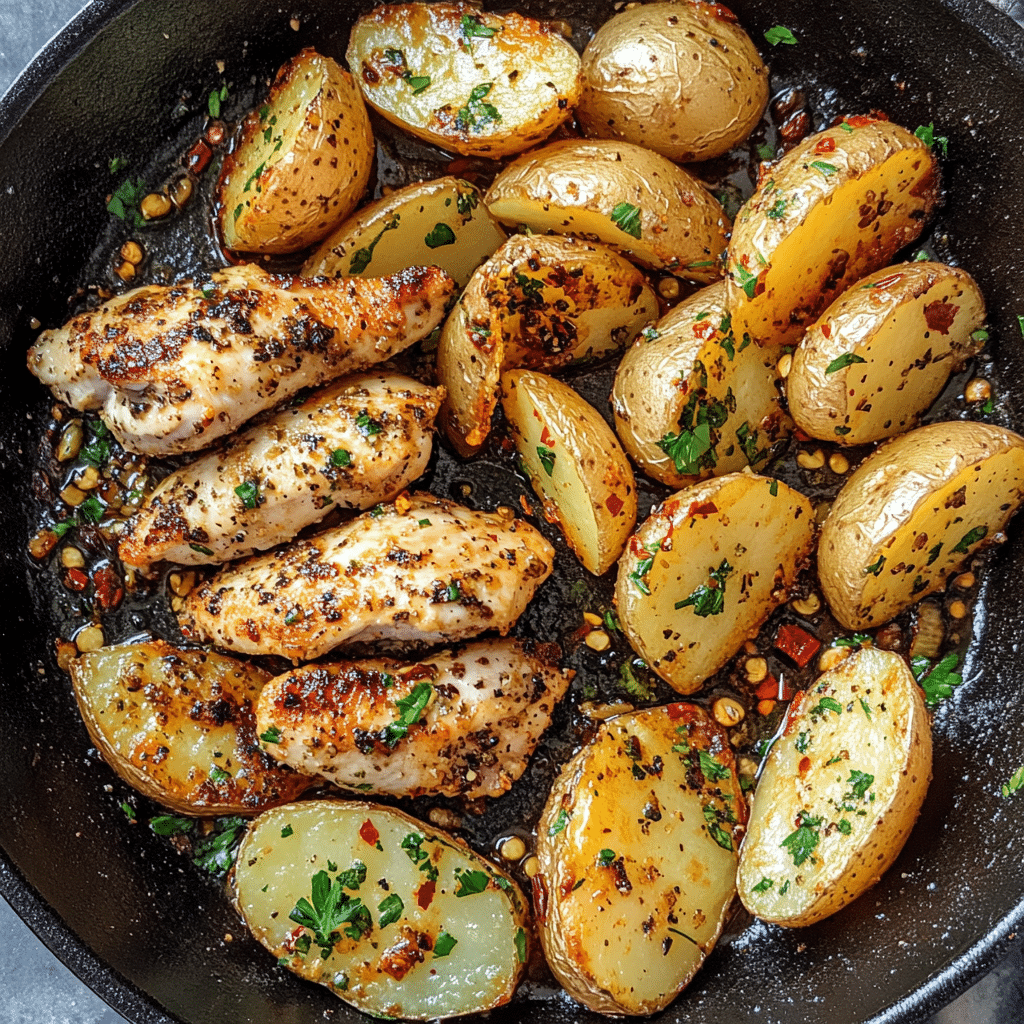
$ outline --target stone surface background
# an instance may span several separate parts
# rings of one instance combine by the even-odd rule
[[[125,1019],[109,1007],[59,962],[0,898],[0,1024],[126,1024]],[[83,7],[82,0],[0,0],[0,91],[1,95],[36,53],[67,22]],[[1019,938],[1004,962],[932,1019],[928,1024],[1024,1024],[1024,945]],[[992,0],[993,4],[1024,24],[1024,0]]]

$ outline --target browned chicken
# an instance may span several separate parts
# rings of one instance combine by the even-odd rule
[[[366,509],[398,495],[425,471],[432,449],[432,426],[445,392],[400,375],[356,374],[316,392],[300,406],[281,411],[223,446],[163,479],[129,523],[118,549],[123,563],[146,570],[160,560],[190,565],[225,562],[285,543],[336,507]]]
[[[75,317],[61,329],[44,331],[28,353],[28,368],[62,400],[78,410],[96,410],[123,447],[143,454],[158,455],[195,451],[230,433],[259,412],[281,402],[303,388],[318,385],[389,358],[430,333],[443,319],[445,306],[456,285],[439,267],[414,267],[386,278],[302,278],[270,274],[252,264],[218,270],[207,285],[145,286],[116,297],[94,311]]]
[[[560,653],[555,645],[528,645],[512,639],[477,641],[455,651],[443,651],[412,664],[382,659],[305,666],[271,680],[262,691],[257,707],[257,727],[269,755],[306,775],[320,776],[339,786],[363,793],[413,797],[426,794],[472,798],[501,796],[520,777],[573,673],[560,671],[554,660]]]
[[[189,594],[178,617],[185,635],[237,652],[282,655],[296,663],[312,660],[345,643],[380,640],[426,644],[459,641],[491,629],[506,634],[552,569],[553,548],[536,529],[506,509],[493,513],[478,512],[424,493],[379,507],[340,526],[222,570]]]

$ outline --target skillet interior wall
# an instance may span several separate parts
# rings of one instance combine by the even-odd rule
[[[0,217],[6,241],[0,253],[0,337],[7,369],[1,382],[4,564],[8,587],[0,679],[8,742],[0,746],[0,845],[17,869],[93,951],[178,1018],[204,1024],[318,1020],[326,1007],[337,1021],[364,1019],[326,994],[287,975],[250,942],[222,943],[225,932],[239,933],[237,920],[216,888],[197,885],[194,872],[143,826],[128,828],[114,798],[101,790],[107,776],[86,754],[89,744],[51,650],[57,622],[49,597],[25,562],[27,469],[47,403],[23,366],[33,315],[49,326],[62,322],[81,271],[111,223],[98,199],[112,188],[106,162],[117,153],[139,166],[148,162],[184,89],[200,98],[219,80],[214,61],[227,60],[227,76],[265,75],[304,44],[341,56],[354,5],[305,4],[298,34],[287,26],[291,13],[263,0],[202,5],[180,2],[136,4],[83,52],[8,137],[0,152]],[[1023,629],[1013,584],[1024,570],[1024,553],[1019,542],[1002,554],[989,578],[982,644],[976,642],[963,688],[937,718],[936,780],[912,843],[880,886],[829,923],[796,934],[756,927],[751,936],[719,950],[688,992],[662,1019],[800,1024],[827,1014],[839,1024],[876,1016],[972,945],[1024,896],[1019,870],[1023,844],[998,787],[1024,759],[1024,735],[1016,727],[1024,708],[1012,663]],[[951,140],[945,178],[950,201],[938,219],[936,252],[971,269],[989,300],[1000,395],[1019,392],[1023,373],[1016,316],[1024,307],[1018,284],[1021,188],[1014,170],[1024,148],[1023,116],[1011,121],[1004,112],[1024,112],[1024,77],[977,32],[954,21],[940,4],[915,4],[913,12],[874,1],[836,10],[796,0],[771,5],[732,4],[755,41],[771,24],[786,24],[802,40],[797,47],[762,48],[773,67],[773,87],[801,83],[814,101],[855,111],[877,106],[905,125],[933,122]],[[583,24],[592,16],[593,4],[521,4],[518,8]],[[562,1003],[532,1005],[528,1019],[539,1022],[599,1019]],[[503,1022],[524,1019],[519,1006],[491,1016]],[[1005,425],[1023,426],[1012,403]],[[925,1011],[918,1004],[899,1019],[917,1019]]]

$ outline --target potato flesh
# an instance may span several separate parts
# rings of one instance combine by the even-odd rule
[[[363,276],[384,277],[416,265],[438,265],[463,288],[475,269],[505,241],[506,233],[483,206],[481,193],[470,183],[450,177],[415,184],[391,194],[364,208],[334,231],[302,267],[302,276]]]
[[[226,159],[219,189],[219,225],[225,245],[232,250],[271,253],[292,253],[317,241],[352,212],[366,188],[373,163],[374,143],[368,117],[360,94],[350,75],[333,61],[307,49],[280,69],[267,103],[247,117],[238,149]]]
[[[754,797],[749,828],[741,850],[738,880],[740,895],[747,909],[765,920],[791,926],[811,924],[840,909],[875,883],[894,861],[910,833],[924,799],[931,773],[931,732],[921,692],[900,655],[865,647],[848,657],[795,699],[789,710],[784,733],[771,749]]]
[[[361,1011],[411,1019],[432,1019],[485,1011],[508,1001],[521,974],[526,947],[522,899],[516,885],[462,843],[395,810],[371,804],[324,799],[279,808],[256,819],[240,847],[233,876],[235,902],[256,939],[300,976],[325,986]],[[356,939],[342,933],[325,957],[309,930],[288,917],[301,898],[312,899],[312,877],[320,871],[344,871],[361,862],[366,867],[365,880],[355,889],[345,889],[350,899],[360,899],[372,917],[373,929]],[[403,905],[395,922],[381,926],[381,903],[396,896]],[[442,932],[457,940],[448,954],[436,955]],[[483,891],[458,896],[476,880],[487,884]],[[313,940],[306,954],[295,941],[308,935]]]
[[[272,805],[292,800],[308,787],[309,781],[278,765],[258,749],[254,703],[271,673],[236,659],[210,652],[178,650],[160,641],[104,648],[80,656],[69,667],[78,703],[89,732],[110,765],[130,785],[178,812],[199,816],[257,813]]]
[[[787,433],[790,424],[781,407],[774,358],[767,358],[756,345],[738,343],[730,328],[724,303],[725,287],[721,281],[694,294],[643,333],[623,357],[616,374],[612,396],[616,430],[626,450],[645,472],[666,485],[678,488],[707,477],[735,471],[766,460],[773,444]],[[700,433],[702,422],[706,423],[706,439]]]
[[[615,436],[599,412],[565,384],[535,371],[522,370],[505,373],[501,379],[502,405],[533,488],[544,504],[545,516],[558,523],[568,543],[586,569],[597,576],[605,573],[619,556],[635,524],[637,505],[635,480],[629,461]]]
[[[604,248],[565,238],[512,236],[474,275],[444,326],[438,348],[438,379],[449,394],[441,414],[449,437],[463,455],[476,451],[488,435],[501,372],[522,366],[549,370],[579,359],[602,356],[629,343],[657,314],[657,298],[639,271],[620,256]]]
[[[721,278],[720,256],[724,250],[729,223],[720,205],[693,176],[657,153],[626,143],[595,140],[556,142],[516,159],[496,177],[484,199],[493,215],[506,224],[527,226],[534,232],[574,235],[602,242],[638,263],[707,284]]]
[[[713,947],[734,895],[738,845],[747,813],[726,736],[699,707],[682,703],[614,717],[603,725],[595,738],[562,768],[538,825],[537,854],[540,867],[534,893],[540,892],[541,937],[550,966],[571,995],[592,1009],[607,1013],[648,1014],[664,1007],[682,990]],[[701,752],[714,761],[712,781],[701,770]]]
[[[784,483],[749,473],[728,474],[678,491],[657,508],[632,537],[620,561],[615,594],[619,617],[629,642],[655,672],[681,693],[693,693],[752,637],[771,611],[783,602],[800,566],[812,549],[814,537],[813,511],[810,501]],[[711,595],[724,589],[720,604]]]
[[[469,4],[440,2],[385,5],[360,18],[353,27],[346,56],[367,101],[384,117],[422,139],[463,155],[495,157],[518,153],[542,140],[569,117],[578,100],[581,80],[579,56],[568,41],[535,20],[513,13],[503,16],[488,14]]]
[[[804,330],[847,285],[887,264],[898,250],[918,237],[939,193],[936,163],[928,148],[908,131],[886,122],[871,121],[846,131],[838,127],[809,137],[780,161],[736,217],[727,270],[727,302],[737,337],[748,335],[760,345],[797,344]],[[835,149],[817,152],[828,139]]]
[[[982,547],[995,542],[1024,498],[1024,437],[988,424],[953,421],[921,427],[883,445],[852,474],[837,497],[822,528],[818,552],[818,570],[823,593],[837,619],[848,629],[866,629],[880,624],[944,585],[945,579]]]
[[[750,39],[739,26],[717,14],[720,8],[674,3],[653,3],[626,9],[602,24],[582,54],[584,86],[577,114],[587,136],[618,139],[647,147],[680,164],[719,156],[747,137],[760,119],[768,98],[768,73]]]
[[[985,303],[975,283],[964,271],[932,262],[917,262],[879,270],[843,293],[807,332],[796,351],[786,387],[790,410],[799,427],[811,436],[845,445],[858,445],[890,437],[912,427],[940,393],[946,382],[981,345],[971,337],[985,322]],[[855,358],[844,367],[835,365]]]

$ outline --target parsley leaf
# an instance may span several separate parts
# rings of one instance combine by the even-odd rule
[[[619,679],[623,689],[630,695],[641,700],[651,700],[654,696],[654,688],[652,683],[646,679],[642,680],[637,676],[631,663],[628,659],[619,667]]]
[[[553,836],[564,831],[569,821],[569,813],[562,807],[554,822],[548,827],[548,835]]]
[[[374,250],[385,233],[398,227],[400,215],[396,214],[391,220],[386,222],[383,228],[371,241],[368,246],[356,250],[351,259],[348,274],[353,275],[362,273],[370,264]]]
[[[251,481],[244,481],[243,483],[234,488],[234,493],[241,499],[244,510],[253,510],[257,508],[260,503],[260,493],[258,485]]]
[[[842,354],[827,365],[825,373],[829,375],[837,371],[853,364],[867,362],[864,358],[852,352],[847,352]]]
[[[450,226],[442,222],[438,222],[434,227],[424,238],[425,244],[430,248],[436,248],[456,243],[456,236]]]
[[[701,771],[707,781],[711,783],[729,778],[731,774],[730,769],[719,762],[704,750],[699,751],[699,760]]]
[[[351,899],[344,891],[344,887],[338,879],[332,882],[327,872],[321,869],[311,877],[311,901],[301,896],[289,915],[289,919],[312,931],[323,956],[327,955],[339,939],[338,930],[342,924],[350,923],[351,927],[345,930],[346,935],[357,940],[373,927],[367,909],[359,898]]]
[[[924,692],[926,705],[934,706],[941,700],[952,695],[954,687],[961,685],[963,681],[962,675],[956,672],[959,659],[955,651],[947,655],[925,675],[930,662],[925,658],[913,658],[912,669]]]
[[[709,570],[709,582],[705,584],[700,584],[686,599],[676,602],[674,608],[678,610],[692,605],[695,615],[701,617],[706,617],[720,614],[724,609],[726,579],[734,570],[724,558],[718,568]]]
[[[637,239],[641,239],[641,211],[640,207],[624,202],[620,202],[612,210],[610,218],[617,227],[625,233]]]
[[[928,146],[934,148],[938,148],[945,158],[948,154],[948,137],[940,136],[935,136],[934,122],[926,126],[920,126],[915,130],[914,135],[921,140]]]
[[[409,727],[419,722],[433,694],[433,685],[428,681],[420,681],[408,695],[396,701],[395,705],[400,714],[397,721],[386,726],[384,739],[387,746],[393,748],[399,741],[407,736]]]
[[[1001,788],[1001,795],[1006,799],[1024,787],[1024,765],[1022,765]]]
[[[987,535],[987,526],[982,525],[974,528],[964,535],[958,543],[951,549],[951,553],[966,553],[971,546],[977,543]]]
[[[501,121],[502,117],[495,107],[491,104],[483,102],[493,87],[493,82],[486,82],[474,87],[471,91],[467,104],[456,111],[455,127],[458,131],[467,132],[471,129],[480,130],[488,124]]]
[[[228,817],[216,820],[214,831],[196,841],[193,846],[193,863],[198,867],[216,876],[224,876],[233,864],[237,850],[247,824],[246,819],[239,817]]]
[[[398,893],[390,893],[378,906],[378,910],[381,914],[379,922],[379,926],[382,928],[395,922],[400,919],[404,910],[404,904]]]
[[[762,893],[773,887],[774,882],[771,878],[763,877],[757,884],[753,886],[751,891],[755,893]]]
[[[552,476],[556,457],[556,453],[551,449],[542,445],[536,447],[537,455],[545,472],[549,477]]]
[[[265,743],[280,744],[281,734],[280,729],[276,726],[271,726],[259,736],[260,740]]]
[[[792,857],[795,866],[800,866],[809,858],[817,846],[820,838],[818,829],[823,819],[806,816],[801,812],[798,821],[798,828],[784,839],[780,846],[788,851]]]
[[[793,45],[797,44],[797,39],[791,30],[781,25],[776,25],[764,32],[764,37],[770,45],[775,46],[780,44]]]
[[[434,944],[433,953],[433,957],[437,958],[449,955],[457,943],[456,939],[446,932],[441,932]]]
[[[186,834],[192,831],[196,827],[196,822],[189,818],[172,815],[162,815],[150,819],[149,827],[155,834],[163,836],[172,836]]]
[[[489,875],[483,871],[471,870],[466,871],[455,868],[455,874],[459,887],[453,895],[458,898],[474,894],[482,893],[487,888],[489,881]]]

